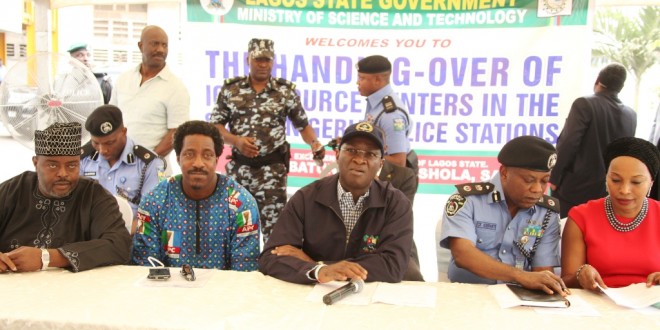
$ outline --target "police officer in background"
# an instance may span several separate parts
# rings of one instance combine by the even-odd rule
[[[557,200],[544,194],[547,190],[550,173],[557,159],[555,148],[545,140],[532,136],[522,136],[513,139],[503,146],[498,156],[501,166],[498,173],[488,182],[470,183],[457,185],[458,191],[449,197],[443,214],[440,246],[450,249],[452,254],[448,270],[448,277],[453,282],[494,284],[500,282],[516,282],[526,288],[542,290],[549,294],[558,293],[565,296],[568,292],[560,277],[554,274],[553,268],[559,265],[559,205]]]
[[[249,190],[259,204],[261,227],[265,243],[287,200],[287,177],[290,152],[285,129],[287,117],[300,133],[304,141],[310,146],[315,158],[323,159],[325,151],[309,122],[293,83],[284,79],[271,76],[274,58],[274,44],[272,40],[264,39],[251,39],[248,45],[248,55],[247,59],[250,70],[249,76],[241,76],[227,79],[217,98],[217,102],[211,114],[211,121],[218,128],[226,143],[233,146],[231,160],[226,166],[227,174]]]
[[[357,83],[360,94],[366,97],[367,105],[365,116],[365,120],[370,122],[384,130],[386,137],[386,152],[385,159],[393,164],[404,167],[411,167],[417,174],[418,170],[416,154],[411,149],[408,137],[411,127],[411,122],[408,114],[408,110],[391,86],[390,81],[392,66],[390,62],[386,57],[379,55],[373,55],[364,58],[357,63],[358,78]]]
[[[81,43],[83,44],[75,44],[70,47],[68,51],[71,57],[75,58],[92,70],[91,62],[89,60],[90,57],[87,48],[87,44]],[[100,86],[102,91],[104,104],[108,104],[112,93],[112,85],[109,77],[107,73],[101,73],[93,72]]]
[[[127,129],[123,124],[123,117],[120,109],[113,105],[103,105],[94,110],[86,120],[85,127],[91,134],[91,141],[84,145],[81,157],[80,174],[97,180],[104,188],[114,195],[122,196],[128,200],[133,210],[133,214],[136,215],[141,196],[149,192],[159,181],[159,176],[163,175],[165,164],[155,153],[139,145],[134,144],[133,140],[127,136]],[[135,220],[131,232],[134,232]]]

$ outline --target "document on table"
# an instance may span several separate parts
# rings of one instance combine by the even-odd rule
[[[635,283],[637,284],[632,284],[626,287],[618,288],[606,288],[599,287],[604,293],[618,305],[630,308],[637,309],[648,307],[655,304],[660,303],[660,286],[656,285],[649,288],[646,287],[646,283]]]
[[[396,284],[380,282],[373,282],[371,283],[366,283],[362,291],[358,293],[348,295],[336,303],[347,305],[368,305],[372,303],[382,303],[402,306],[421,307],[435,307],[437,298],[437,289],[435,286],[421,285],[409,285],[401,283]],[[347,282],[332,281],[327,283],[320,284],[316,284],[313,289],[308,295],[306,301],[322,302],[324,295],[338,288],[347,284]]]
[[[570,307],[566,308],[531,307],[524,304],[526,303],[520,299],[508,288],[506,284],[498,284],[496,285],[488,285],[488,290],[502,308],[518,307],[522,306],[525,308],[533,308],[536,313],[543,314],[554,314],[578,316],[600,316],[601,314],[591,305],[579,296],[569,295],[565,298],[570,301]]]

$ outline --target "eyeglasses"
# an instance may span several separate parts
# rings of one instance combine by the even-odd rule
[[[196,279],[192,266],[191,266],[188,264],[184,264],[182,267],[180,274],[188,281],[195,281]]]
[[[381,157],[380,153],[378,153],[371,151],[357,149],[349,147],[344,146],[340,148],[340,150],[345,152],[352,157],[356,157],[359,155],[365,159],[366,160],[371,161],[376,160],[381,158]]]

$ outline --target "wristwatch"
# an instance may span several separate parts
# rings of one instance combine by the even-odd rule
[[[41,270],[45,270],[48,268],[50,261],[50,255],[47,249],[45,248],[41,248],[41,257],[42,265]]]

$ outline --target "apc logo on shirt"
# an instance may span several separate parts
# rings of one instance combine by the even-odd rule
[[[250,209],[237,214],[236,222],[237,226],[237,236],[242,237],[249,236],[255,233],[258,229],[258,225],[253,223]]]
[[[362,249],[363,252],[367,253],[371,253],[375,252],[377,244],[379,239],[379,235],[364,235],[363,237],[363,241],[365,245]]]

